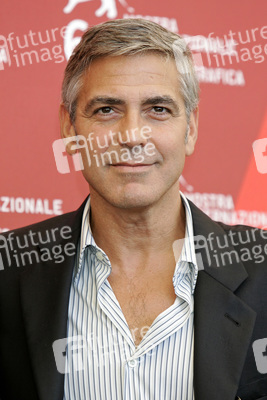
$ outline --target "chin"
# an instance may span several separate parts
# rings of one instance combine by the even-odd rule
[[[157,202],[158,198],[155,194],[144,193],[139,193],[135,192],[137,193],[124,193],[120,196],[118,196],[118,194],[111,199],[110,198],[110,203],[114,206],[122,209],[145,208],[150,206]]]

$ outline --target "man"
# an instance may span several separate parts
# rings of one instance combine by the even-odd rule
[[[74,400],[93,399],[198,400],[267,399],[267,382],[262,345],[267,335],[266,301],[267,295],[266,232],[246,227],[231,227],[212,221],[179,192],[179,181],[186,157],[193,153],[197,138],[198,120],[198,86],[190,51],[180,37],[151,22],[136,19],[110,21],[89,29],[75,50],[66,67],[60,110],[61,132],[69,155],[80,151],[84,177],[89,184],[90,194],[78,211],[58,217],[6,234],[2,247],[6,249],[0,283],[0,378],[0,394],[4,400]]]

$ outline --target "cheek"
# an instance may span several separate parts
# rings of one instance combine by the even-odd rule
[[[165,137],[164,139],[158,140],[153,141],[157,151],[161,154],[164,159],[177,159],[178,156],[180,159],[183,154],[185,157],[185,143],[184,138],[178,137],[178,133],[176,137],[168,137],[170,138]]]
[[[159,152],[166,153],[164,154],[169,154],[185,152],[185,139],[187,124],[185,120],[177,122],[178,121],[169,121],[157,128],[153,127],[151,136],[151,140],[155,145]]]

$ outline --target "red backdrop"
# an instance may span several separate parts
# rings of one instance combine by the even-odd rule
[[[0,93],[1,135],[0,158],[1,177],[0,194],[0,232],[42,220],[54,215],[76,209],[88,193],[88,187],[80,172],[75,171],[70,161],[71,173],[61,175],[57,170],[52,148],[52,144],[59,136],[58,109],[63,72],[66,64],[66,58],[86,27],[114,18],[142,17],[151,19],[186,37],[195,53],[200,67],[201,92],[199,140],[195,155],[188,159],[181,183],[181,188],[193,201],[214,218],[229,223],[242,223],[258,226],[267,226],[267,191],[266,184],[267,162],[263,152],[258,155],[264,173],[258,172],[251,144],[257,139],[267,137],[267,115],[266,100],[267,84],[266,67],[267,51],[266,0],[259,0],[255,3],[247,0],[233,2],[229,0],[221,2],[190,0],[183,2],[179,0],[144,2],[140,0],[129,0],[127,5],[124,0],[89,0],[77,1],[58,0],[54,2],[26,0],[10,0],[1,4],[0,23]],[[234,52],[229,56],[222,52],[231,48]]]

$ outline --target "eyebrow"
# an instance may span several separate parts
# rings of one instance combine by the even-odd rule
[[[156,104],[168,105],[172,107],[173,107],[174,111],[178,113],[180,112],[180,108],[177,102],[171,97],[167,95],[163,96],[160,96],[150,97],[146,99],[142,102],[142,105],[158,105]]]
[[[103,104],[112,106],[117,105],[125,105],[126,101],[119,98],[116,98],[108,96],[96,96],[87,102],[85,106],[84,111],[86,114],[90,112],[95,105],[99,104]],[[168,95],[158,96],[159,95],[150,97],[144,99],[141,103],[142,106],[151,105],[158,105],[158,104],[171,106],[177,114],[178,113],[180,112],[180,108],[178,104],[171,96]]]
[[[98,104],[117,105],[125,105],[125,101],[121,99],[107,96],[97,96],[88,101],[86,105],[85,106],[84,111],[86,114],[90,112],[90,111],[94,106]]]

